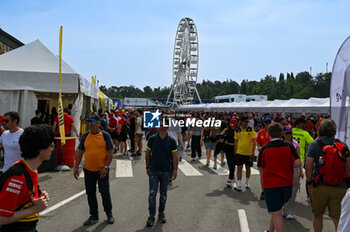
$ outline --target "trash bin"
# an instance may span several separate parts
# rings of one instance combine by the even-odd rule
[[[56,146],[56,165],[62,165],[62,164],[66,165],[70,167],[74,167],[75,157],[75,141],[76,137],[66,137],[66,141],[65,145],[61,146],[61,140],[59,139],[57,139]]]

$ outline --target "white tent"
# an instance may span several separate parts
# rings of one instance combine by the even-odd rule
[[[310,114],[321,113],[325,114],[330,112],[330,107],[329,98],[311,98],[307,99],[301,99],[279,100],[277,99],[273,101],[244,102],[222,103],[199,104],[193,105],[184,105],[177,108],[177,110],[202,111],[219,111],[242,112],[250,112],[273,113],[279,112],[284,113],[291,113]]]
[[[59,89],[59,80],[58,75],[59,59],[38,40],[4,54],[0,55],[0,78],[1,82],[0,89],[0,115],[8,111],[16,111],[20,113],[21,118],[20,127],[26,127],[30,125],[30,120],[33,116],[38,104],[36,94],[49,93],[58,93]],[[72,110],[77,113],[73,117],[76,122],[77,129],[80,128],[79,121],[82,110],[83,100],[83,96],[78,96],[81,94],[98,100],[98,88],[92,84],[80,75],[66,63],[62,61],[62,94],[78,94],[73,106],[81,108]]]

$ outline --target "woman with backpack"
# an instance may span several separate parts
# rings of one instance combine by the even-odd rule
[[[348,146],[334,138],[337,132],[337,127],[334,121],[330,119],[324,119],[320,124],[317,131],[318,137],[315,141],[310,144],[307,152],[306,167],[306,179],[309,190],[313,215],[313,223],[314,231],[318,232],[322,231],[323,223],[323,215],[328,207],[329,216],[332,218],[336,231],[337,229],[341,211],[341,202],[346,192],[347,188],[346,182],[343,177],[350,174],[350,164],[349,151]]]

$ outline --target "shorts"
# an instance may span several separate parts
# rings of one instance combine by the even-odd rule
[[[214,156],[217,156],[217,154],[225,152],[223,151],[224,149],[224,143],[218,142],[217,142],[215,146]]]
[[[235,163],[237,166],[241,166],[245,164],[246,165],[249,167],[252,167],[253,166],[253,162],[250,158],[250,156],[245,155],[235,154]]]
[[[141,142],[142,140],[143,134],[136,134],[135,139],[134,137],[135,142]]]
[[[266,188],[264,190],[264,195],[267,207],[269,213],[275,212],[281,210],[284,204],[290,199],[292,192],[292,186],[284,186],[286,187]]]
[[[126,142],[127,136],[127,134],[125,133],[120,133],[117,138],[119,142]]]
[[[206,142],[204,144],[205,149],[207,150],[211,149],[209,150],[212,150],[214,149],[214,145],[212,143]]]
[[[118,138],[118,133],[114,132],[110,132],[111,138],[114,140]]]
[[[311,201],[312,211],[315,216],[319,216],[324,214],[327,207],[328,207],[329,216],[334,219],[338,219],[340,218],[341,210],[341,202],[347,190],[346,188],[336,187],[324,185],[319,185],[315,187],[314,187],[310,185],[309,188],[309,193]]]

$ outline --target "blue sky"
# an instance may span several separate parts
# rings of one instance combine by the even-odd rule
[[[147,85],[154,87],[170,86],[172,79],[172,62],[175,33],[180,19],[184,17],[191,17],[196,23],[199,39],[199,68],[198,81],[205,79],[222,81],[230,78],[240,83],[242,79],[259,80],[267,74],[277,76],[281,73],[308,71],[312,66],[312,74],[325,72],[327,61],[331,70],[335,56],[341,44],[350,34],[350,20],[348,16],[350,11],[350,1],[326,0],[313,1],[283,0],[250,0],[246,1],[220,0],[186,0],[108,0],[9,0],[1,2],[0,27],[23,42],[28,43],[38,39],[54,53],[58,55],[58,41],[59,27],[63,25],[63,59],[79,73],[88,79],[95,74],[100,84],[108,86],[134,85],[141,88]]]

